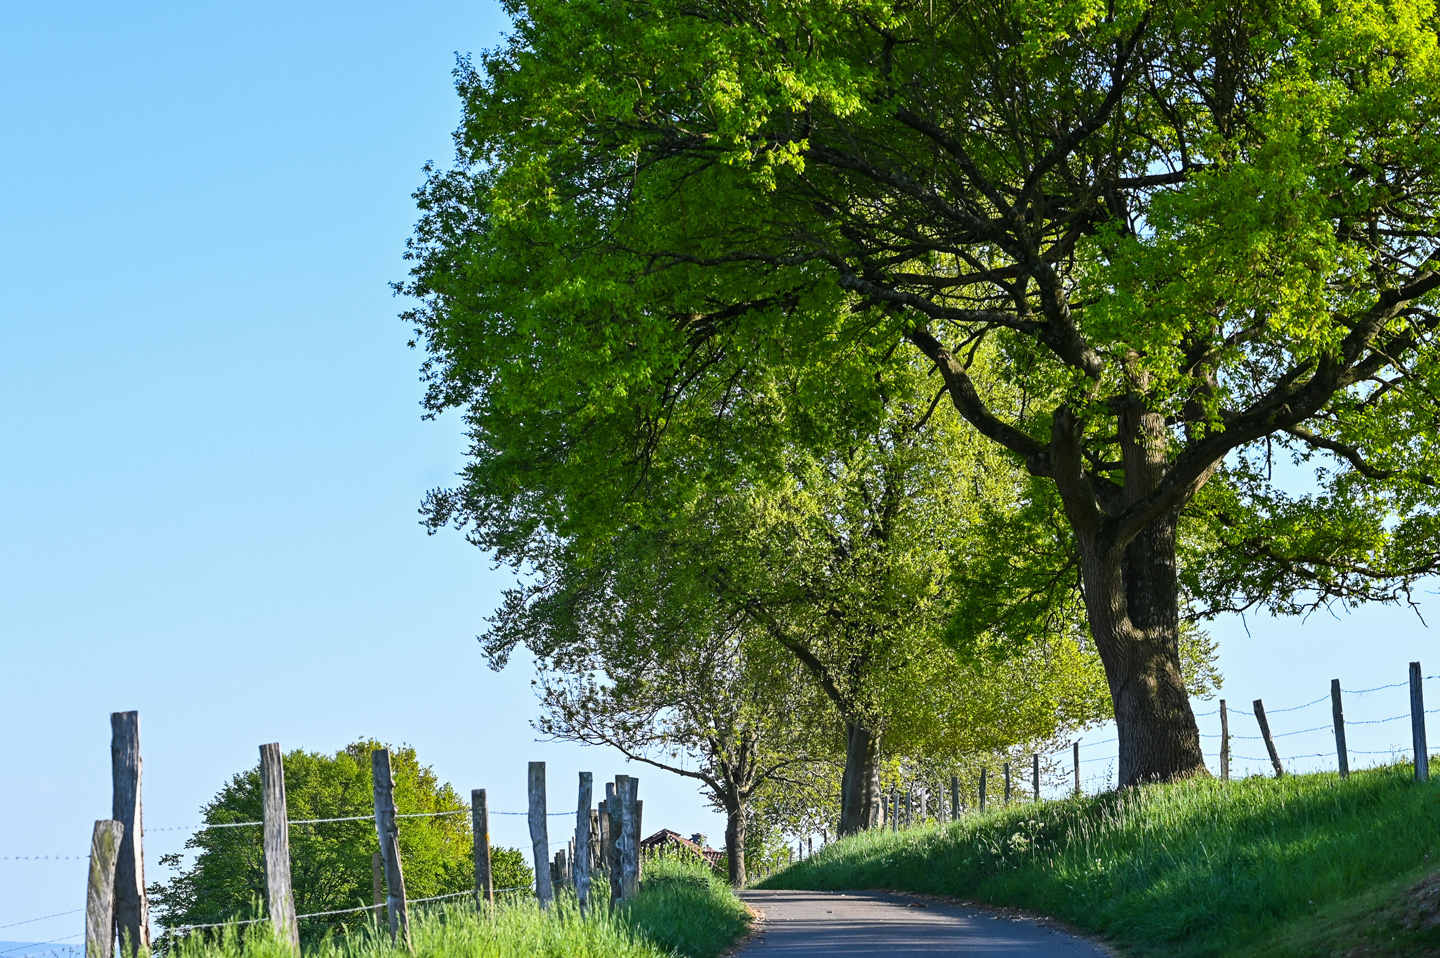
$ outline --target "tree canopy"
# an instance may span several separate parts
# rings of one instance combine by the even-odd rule
[[[291,876],[298,915],[372,904],[372,855],[379,850],[373,818],[372,750],[387,747],[374,740],[360,740],[331,755],[295,750],[283,755],[287,813],[292,820],[366,816],[357,820],[290,826]],[[182,852],[163,856],[160,863],[179,871],[170,881],[153,883],[149,890],[159,922],[166,927],[224,922],[263,915],[266,890],[261,834],[258,827],[202,827],[185,844],[194,859],[186,868]],[[422,898],[474,888],[470,819],[467,814],[405,819],[398,833],[408,898]],[[420,764],[413,747],[390,748],[396,809],[399,814],[462,810],[468,807],[449,784],[441,782],[430,768]],[[234,776],[201,811],[204,826],[258,821],[263,817],[259,764]],[[532,873],[517,849],[493,848],[492,867],[496,888],[532,884]],[[301,941],[314,941],[325,934],[355,927],[372,920],[366,912],[302,921]]]
[[[1396,597],[1436,566],[1437,274],[1437,18],[1429,0],[1266,0],[1261,3],[985,0],[741,0],[708,4],[537,0],[509,6],[515,27],[508,43],[458,72],[465,112],[454,170],[436,171],[422,191],[410,291],[424,302],[411,315],[428,352],[429,408],[464,407],[474,444],[461,486],[431,496],[431,517],[467,523],[476,542],[523,563],[563,541],[601,543],[614,529],[671,506],[672,478],[689,470],[774,470],[786,439],[823,443],[828,409],[873,397],[881,359],[906,349],[931,363],[958,415],[1050,489],[1063,514],[1117,719],[1122,784],[1205,772],[1178,656],[1182,597],[1210,609]],[[1268,468],[1276,446],[1316,466],[1314,488],[1285,491]],[[999,363],[988,383],[972,373],[981,346]],[[778,388],[796,398],[776,429]]]

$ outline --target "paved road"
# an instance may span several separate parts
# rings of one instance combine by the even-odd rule
[[[836,893],[787,891],[743,891],[740,896],[765,917],[759,934],[736,958],[855,958],[872,955],[887,958],[932,958],[954,955],[976,958],[1108,958],[1113,954],[1100,946],[1028,920],[996,916],[965,907],[940,904],[881,892]]]

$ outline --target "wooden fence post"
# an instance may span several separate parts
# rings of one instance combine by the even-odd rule
[[[278,742],[260,746],[260,775],[262,792],[263,852],[266,880],[268,914],[276,938],[287,941],[298,953],[299,945],[298,925],[291,882],[288,825],[282,754]]]
[[[118,853],[115,882],[115,919],[123,957],[129,958],[150,950],[149,915],[145,881],[142,843],[141,760],[138,711],[112,713],[112,819],[124,824],[124,832]]]
[[[1040,766],[1038,752],[1032,755],[1032,780],[1033,800],[1037,803],[1040,799]]]
[[[580,772],[576,832],[573,857],[574,881],[578,902],[582,911],[587,908],[590,883],[591,807],[593,787],[593,776],[591,772]]]
[[[1276,778],[1282,777],[1284,773],[1282,763],[1275,746],[1264,710],[1262,699],[1256,699],[1253,703],[1254,713],[1260,728],[1264,742],[1273,765]]]
[[[1331,684],[1332,713],[1339,773],[1342,778],[1349,777],[1348,756],[1342,702],[1340,681],[1336,677]]]
[[[115,937],[115,868],[125,831],[124,823],[113,820],[95,821],[89,861],[86,903],[85,944],[86,958],[113,958]]]
[[[532,855],[535,873],[536,893],[542,908],[547,908],[553,898],[553,889],[548,839],[545,767],[545,762],[529,762],[528,767],[527,792],[528,796],[528,817],[529,831],[532,841]]]
[[[614,781],[606,784],[606,802],[609,812],[609,857],[607,861],[611,891],[611,904],[620,900],[622,889],[621,831],[624,818],[624,809],[620,796],[620,782],[625,776],[617,776]]]
[[[1219,702],[1219,712],[1221,728],[1221,746],[1220,750],[1221,782],[1228,782],[1230,778],[1230,737],[1228,727],[1228,716],[1226,700],[1222,698]]]
[[[608,876],[611,870],[610,862],[613,846],[611,817],[609,811],[609,798],[598,802],[597,818],[599,845],[599,858],[598,867]],[[606,792],[607,796],[613,793],[613,783],[606,783]]]
[[[951,780],[951,816],[953,821],[958,821],[961,816],[959,790],[959,782],[958,775],[952,775]]]
[[[1010,762],[1006,762],[1003,766],[1004,780],[1004,803],[1008,805],[1011,799],[1012,786]]]
[[[372,772],[374,811],[377,834],[385,871],[388,924],[393,944],[402,941],[407,951],[413,951],[408,923],[408,914],[394,800],[394,787],[389,749],[372,750]]]
[[[982,767],[980,774],[978,791],[979,803],[979,811],[984,812],[986,808],[986,803],[987,769]]]
[[[1073,762],[1074,784],[1074,794],[1078,797],[1081,793],[1080,760],[1080,743],[1077,739],[1073,744]]]
[[[600,851],[601,845],[599,817],[598,811],[592,809],[590,813],[590,839],[588,845],[588,856],[589,868],[593,872],[603,867]]]
[[[1419,662],[1410,662],[1409,669],[1413,747],[1414,751],[1415,779],[1418,783],[1428,781],[1428,754],[1423,697],[1423,680]]]
[[[385,893],[383,856],[379,851],[372,853],[372,900],[377,916],[382,916],[385,902]]]
[[[621,857],[621,892],[623,900],[633,900],[638,891],[639,869],[639,838],[638,778],[631,776],[621,776],[617,782],[617,790],[620,803],[625,809],[621,829],[620,843]]]
[[[488,829],[488,808],[487,793],[485,789],[472,789],[472,814],[473,860],[476,892],[477,908],[483,911],[487,903],[493,901],[493,880]]]
[[[643,874],[643,864],[639,855],[639,846],[645,837],[643,829],[643,800],[637,799],[634,804],[634,824],[636,847],[635,859],[636,881],[638,882]],[[638,794],[638,779],[631,779]]]

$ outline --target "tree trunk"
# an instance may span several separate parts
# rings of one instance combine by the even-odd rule
[[[1208,774],[1201,749],[1198,730],[1182,676],[1179,652],[1179,598],[1176,556],[1176,534],[1179,512],[1178,506],[1154,519],[1123,547],[1100,546],[1102,527],[1077,528],[1087,612],[1097,649],[1105,667],[1116,718],[1119,750],[1119,785],[1128,786]],[[1125,501],[1134,502],[1154,488],[1165,469],[1163,418],[1152,412],[1123,413],[1119,422],[1125,465]]]
[[[875,825],[880,805],[880,790],[878,772],[880,735],[865,728],[854,722],[847,722],[846,729],[847,747],[846,764],[842,780],[841,811],[839,834],[843,836],[857,833]]]
[[[742,887],[747,879],[744,846],[746,835],[746,828],[743,805],[739,803],[727,803],[727,817],[725,841],[728,864],[728,880],[733,887]]]

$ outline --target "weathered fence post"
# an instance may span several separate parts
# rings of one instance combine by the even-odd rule
[[[112,819],[125,825],[117,859],[115,883],[115,921],[123,955],[128,958],[150,951],[149,914],[144,876],[141,783],[142,766],[140,749],[138,711],[112,713]]]
[[[278,938],[288,941],[295,950],[299,949],[298,925],[291,882],[287,815],[282,753],[278,742],[260,746],[260,774],[262,794],[263,846],[268,911],[273,931]]]
[[[1004,803],[1008,805],[1011,799],[1012,787],[1011,770],[1010,763],[1006,762],[1003,766],[1004,780]]]
[[[643,800],[637,799],[634,804],[634,824],[636,848],[635,866],[636,870],[637,883],[642,876],[643,863],[639,855],[639,846],[645,837],[643,829]],[[638,779],[631,778],[638,793]]]
[[[384,857],[379,851],[372,853],[372,902],[378,915],[383,915],[383,908],[385,901],[384,868]]]
[[[961,818],[959,784],[958,775],[952,775],[951,780],[951,814],[952,820],[957,821]]]
[[[1410,662],[1409,669],[1413,747],[1414,751],[1415,777],[1416,782],[1428,782],[1428,754],[1423,697],[1423,680],[1419,662]]]
[[[631,776],[620,776],[617,780],[617,790],[619,801],[625,810],[621,828],[620,844],[621,858],[621,900],[633,900],[638,891],[639,869],[639,821],[638,778]]]
[[[394,787],[389,749],[372,750],[372,775],[374,814],[378,840],[384,864],[386,888],[386,907],[392,944],[402,941],[407,951],[413,951],[408,922],[408,914],[394,800]]]
[[[609,810],[609,835],[610,845],[608,866],[611,889],[611,903],[619,902],[622,892],[622,861],[621,834],[624,818],[624,808],[620,796],[620,781],[626,777],[617,775],[614,781],[606,785],[607,803]]]
[[[597,829],[599,848],[598,868],[608,876],[611,869],[610,861],[613,843],[611,819],[608,808],[608,799],[599,801],[597,808]],[[613,783],[606,783],[606,790],[607,796],[613,792]]]
[[[593,809],[590,812],[590,824],[589,841],[587,849],[588,855],[589,869],[593,872],[603,867],[600,851],[601,845],[599,815],[597,810]]]
[[[483,911],[488,903],[493,900],[493,880],[488,829],[488,804],[486,789],[472,789],[472,821],[473,855],[477,908]]]
[[[553,889],[548,838],[545,769],[545,762],[529,762],[527,779],[529,833],[532,840],[532,855],[535,872],[536,894],[542,908],[547,908],[553,898]]]
[[[1032,782],[1033,800],[1037,802],[1040,800],[1040,765],[1038,752],[1032,755]]]
[[[1349,770],[1348,763],[1348,753],[1342,704],[1340,680],[1332,679],[1331,688],[1332,712],[1339,773],[1342,778],[1348,777]]]
[[[980,774],[978,789],[979,807],[979,811],[984,812],[986,808],[987,774],[987,769],[982,767]]]
[[[1264,710],[1262,699],[1256,699],[1253,703],[1254,713],[1260,728],[1264,742],[1273,765],[1276,778],[1282,777],[1284,773],[1282,763],[1275,746]]]
[[[86,902],[85,940],[86,958],[113,958],[115,935],[115,870],[119,852],[126,830],[123,823],[113,820],[95,821],[89,863]]]
[[[591,808],[593,785],[593,776],[591,772],[580,772],[577,814],[577,823],[573,857],[574,883],[578,901],[582,911],[587,908],[590,884]]]
[[[1230,737],[1228,727],[1228,716],[1226,700],[1222,698],[1219,702],[1219,713],[1221,728],[1221,746],[1220,750],[1221,778],[1222,782],[1228,782],[1230,778]]]
[[[1081,793],[1080,760],[1080,743],[1077,739],[1073,744],[1073,762],[1074,784],[1074,794],[1078,797]]]

